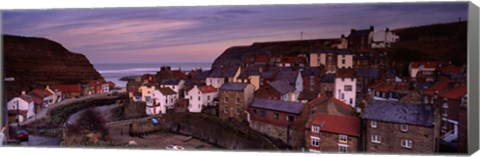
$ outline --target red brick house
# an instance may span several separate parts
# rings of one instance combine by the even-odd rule
[[[265,99],[259,98],[255,98],[253,102],[250,106],[248,110],[249,116],[249,124],[251,128],[262,133],[271,137],[279,139],[291,146],[295,149],[298,149],[304,146],[304,127],[306,122],[308,118],[308,108],[303,103],[274,100]]]
[[[288,82],[281,80],[276,80],[278,81],[269,82],[260,87],[255,93],[255,97],[258,98],[269,99],[274,100],[293,101],[293,93],[295,90],[295,88],[291,86]]]
[[[440,137],[443,141],[450,143],[458,140],[459,127],[460,107],[462,104],[466,106],[467,100],[466,102],[467,86],[460,86],[451,89],[445,92],[439,94],[440,100],[436,102],[435,106],[440,108],[441,126]]]
[[[246,111],[249,104],[253,101],[254,95],[254,86],[250,84],[244,83],[231,82],[227,82],[222,85],[219,89],[218,99],[219,103],[219,118],[227,120],[234,120],[240,122],[244,122],[247,118]]]
[[[344,116],[332,115],[320,112],[317,112],[309,121],[306,126],[305,131],[305,147],[308,151],[313,152],[338,152],[342,153],[351,152],[355,152],[359,151],[360,125],[360,120],[358,117],[350,116]]]
[[[78,84],[72,84],[68,85],[57,85],[53,87],[55,88],[62,92],[62,99],[69,98],[73,98],[82,96],[81,95],[81,86]]]

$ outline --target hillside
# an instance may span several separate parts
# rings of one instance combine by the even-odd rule
[[[4,73],[6,77],[14,77],[16,81],[10,82],[6,82],[6,91],[8,100],[24,91],[29,91],[35,88],[43,88],[47,85],[83,83],[95,79],[103,79],[101,75],[95,70],[93,66],[85,56],[81,54],[73,53],[64,48],[61,44],[44,38],[26,37],[7,35],[3,35]]]

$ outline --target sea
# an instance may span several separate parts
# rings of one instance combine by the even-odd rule
[[[126,87],[126,81],[118,80],[121,78],[127,76],[136,76],[146,74],[155,74],[159,71],[162,66],[170,66],[172,70],[176,70],[180,69],[185,72],[187,72],[193,69],[201,68],[204,70],[209,70],[212,63],[98,63],[94,64],[95,69],[103,76],[106,81],[111,81],[115,83],[116,87]]]

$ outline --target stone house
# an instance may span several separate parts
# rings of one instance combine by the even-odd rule
[[[255,98],[252,104],[248,109],[249,117],[248,121],[251,128],[273,138],[279,139],[296,149],[303,147],[304,143],[304,126],[307,120],[308,116],[308,110],[303,103],[264,99],[260,98]]]
[[[240,74],[241,70],[240,66],[236,65],[221,65],[223,66],[215,67],[209,71],[210,72],[206,79],[206,85],[211,85],[216,88],[220,88],[223,84],[229,82],[233,82],[237,81],[238,77]]]
[[[313,152],[341,152],[339,153],[355,152],[359,151],[360,125],[360,120],[358,117],[350,116],[344,116],[332,115],[320,112],[318,112],[310,119],[305,128],[305,147],[308,151]]]
[[[369,153],[373,152],[378,153],[433,153],[435,149],[434,135],[435,129],[433,123],[434,109],[432,105],[426,104],[417,104],[394,101],[390,101],[372,100],[367,103],[365,110],[361,117],[366,125],[364,126],[365,152]]]
[[[337,68],[337,55],[335,51],[334,50],[330,50],[326,49],[328,50],[318,50],[320,51],[310,53],[310,67],[322,67],[325,69],[326,73],[335,73],[335,72]]]
[[[301,72],[303,80],[303,91],[317,91],[317,92],[321,90],[320,79],[321,81],[322,69],[319,67],[304,67],[302,71]]]
[[[293,101],[295,88],[285,81],[281,80],[276,80],[278,81],[269,82],[264,85],[258,90],[255,93],[255,97],[258,98],[268,99],[273,100],[292,101]]]
[[[204,107],[211,106],[215,106],[216,104],[215,99],[217,99],[218,95],[218,90],[212,86],[199,86],[195,85],[194,87],[187,91],[187,93],[184,98],[188,100],[188,110],[189,112],[193,112],[200,113],[203,109]]]
[[[352,50],[360,51],[364,51],[370,49],[371,45],[373,42],[374,31],[374,27],[372,26],[371,25],[369,29],[358,30],[352,29],[348,37],[348,48]]]
[[[243,122],[246,121],[247,117],[246,111],[248,106],[250,105],[253,100],[254,96],[254,86],[250,84],[244,83],[228,82],[224,84],[219,88],[218,100],[219,102],[219,118],[227,120],[235,120],[239,122]]]
[[[26,94],[25,91],[22,91],[21,95],[17,97],[15,97],[9,101],[8,101],[6,105],[8,117],[10,122],[17,122],[22,123],[26,120],[34,117],[35,115],[35,105],[32,96]]]

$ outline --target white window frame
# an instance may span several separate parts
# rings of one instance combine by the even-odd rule
[[[377,121],[371,121],[370,125],[372,129],[373,128],[377,128]]]
[[[316,125],[312,125],[311,131],[315,133],[319,133],[320,131],[320,126]]]
[[[344,144],[338,144],[338,152],[342,153],[346,153],[348,149],[348,145]],[[344,151],[340,151],[343,150],[340,148],[344,148]]]
[[[319,147],[320,145],[320,139],[321,141],[320,137],[313,136],[309,137],[311,138],[311,144],[310,142],[311,146]],[[315,146],[316,143],[313,142],[317,142],[317,146],[316,144]]]
[[[408,125],[404,124],[400,124],[400,130],[403,132],[408,132]]]
[[[339,142],[343,143],[347,143],[348,141],[348,135],[339,135]]]
[[[401,146],[403,148],[407,148],[411,149],[413,146],[413,141],[408,139],[401,139],[400,147]]]
[[[379,135],[371,135],[371,142],[374,143],[381,143],[381,136]]]

